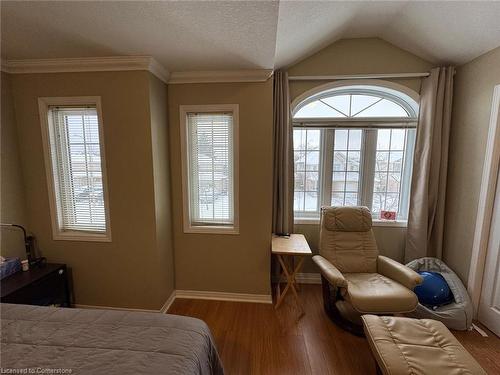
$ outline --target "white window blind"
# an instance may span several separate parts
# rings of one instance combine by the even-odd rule
[[[211,112],[207,113],[187,113],[187,135],[189,200],[190,220],[192,226],[205,226],[209,225],[220,226],[232,226],[234,222],[234,170],[233,139],[233,114],[222,112],[218,113]]]
[[[104,233],[107,229],[104,192],[99,123],[96,107],[66,107],[48,106],[48,119],[50,143],[50,153],[54,186],[55,200],[57,208],[57,220],[60,232],[71,231],[80,231]]]

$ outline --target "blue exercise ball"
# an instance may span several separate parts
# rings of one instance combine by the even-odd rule
[[[417,296],[419,301],[421,304],[433,307],[441,306],[453,302],[453,295],[445,279],[439,272],[420,271],[419,274],[423,277],[423,282],[419,286],[415,287],[414,291]]]

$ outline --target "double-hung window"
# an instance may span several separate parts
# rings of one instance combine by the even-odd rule
[[[217,105],[215,106],[180,106],[180,126],[182,151],[184,218],[184,231],[188,233],[238,233],[238,105]]]
[[[39,104],[45,153],[46,167],[54,239],[102,241],[110,241],[111,237],[109,221],[102,126],[102,122],[100,114],[100,99],[96,97],[86,97],[78,98],[39,98]]]
[[[406,221],[408,214],[410,185],[417,118],[418,118],[418,105],[415,99],[404,93],[391,88],[360,85],[338,87],[312,95],[302,100],[296,105],[293,115],[294,130],[293,134],[294,156],[294,211],[296,221],[318,219],[320,206],[348,206],[363,205],[370,208],[374,219],[379,219],[382,210],[395,212],[398,221]]]

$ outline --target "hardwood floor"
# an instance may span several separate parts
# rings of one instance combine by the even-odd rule
[[[298,311],[288,296],[279,310],[275,311],[273,305],[216,301],[177,299],[169,309],[169,313],[194,317],[204,320],[211,329],[227,374],[270,374],[274,375],[309,374],[375,374],[375,364],[366,340],[352,335],[335,326],[328,318],[323,311],[320,285],[302,285],[300,293],[306,313],[304,317],[297,322]],[[485,369],[492,374],[500,374],[500,339],[491,333],[489,338],[482,338],[476,331],[471,332],[453,332],[456,336]]]
[[[453,331],[454,335],[473,356],[489,374],[500,374],[500,339],[496,335],[480,324],[475,323],[488,333],[488,337],[483,337],[475,331],[466,332],[464,331]]]

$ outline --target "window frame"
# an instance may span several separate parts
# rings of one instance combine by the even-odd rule
[[[412,101],[416,104],[413,108],[417,117],[419,113],[419,104],[420,95],[415,91],[406,86],[390,81],[379,79],[354,79],[352,80],[339,80],[320,85],[306,91],[296,97],[291,103],[292,117],[302,106],[307,104],[311,101],[316,100],[318,96],[322,97],[327,92],[341,92],[348,88],[355,90],[360,94],[360,90],[368,88],[368,90],[376,88],[382,93],[386,92],[391,96],[405,96],[409,99],[408,104]],[[394,121],[395,118],[383,118],[377,117],[372,119],[365,117],[357,118],[335,118],[335,120],[341,120],[349,124],[350,121],[357,122],[370,122],[370,120],[383,120]],[[300,122],[308,122],[304,120],[321,120],[321,118],[309,119],[302,118]]]
[[[360,171],[359,204],[371,207],[373,202],[373,189],[374,181],[370,181],[374,175],[376,152],[376,131],[381,128],[392,129],[416,129],[419,113],[419,95],[414,91],[397,83],[380,80],[344,80],[324,84],[307,91],[298,96],[292,103],[292,121],[293,129],[318,129],[322,130],[320,155],[324,155],[320,161],[321,169],[320,173],[319,206],[325,205],[329,197],[331,202],[331,177],[333,168],[325,168],[324,165],[332,165],[333,152],[330,156],[328,150],[334,151],[334,129],[359,129],[363,130],[361,150]],[[320,98],[346,94],[359,95],[376,95],[382,98],[388,99],[401,105],[410,117],[394,117],[354,118],[294,118],[295,114],[304,106]],[[320,222],[319,212],[311,212],[298,216],[294,210],[294,224],[316,224]],[[374,226],[383,226],[406,227],[407,219],[391,221],[382,220],[374,218],[373,222]],[[411,176],[403,176],[409,172],[401,173],[401,190],[404,184],[403,178],[407,179],[406,184],[411,184]],[[405,147],[405,160],[409,151]],[[403,169],[407,170],[407,160]],[[404,200],[403,193],[400,200]],[[403,98],[398,97],[399,93]],[[405,101],[406,98],[411,100]],[[367,201],[371,198],[371,202]]]
[[[79,97],[39,97],[38,100],[45,168],[47,183],[53,240],[83,241],[92,242],[111,242],[112,240],[109,201],[104,132],[104,126],[102,116],[101,96],[81,96]],[[103,191],[105,216],[106,232],[98,232],[83,230],[62,230],[60,214],[57,203],[54,171],[51,154],[49,114],[49,106],[73,107],[79,107],[90,106],[95,107],[98,117],[99,139],[101,162],[101,168]]]
[[[376,155],[377,129],[359,129],[363,131],[361,140],[360,161],[358,196],[359,197],[358,204],[371,208],[373,203],[374,176],[375,172]],[[294,126],[293,130],[300,129],[320,130],[320,141],[321,147],[319,151],[320,158],[318,176],[319,176],[318,203],[319,207],[331,204],[331,200],[332,192],[331,188],[333,172],[333,158],[335,130],[352,130],[358,128],[352,128],[340,127],[336,129],[328,128],[300,127]],[[401,183],[400,198],[401,205],[406,209],[407,205],[408,194],[403,194],[403,186],[408,186],[412,183],[407,164],[409,159],[408,156],[414,154],[406,146],[410,140],[411,136],[408,136],[405,146],[403,172],[400,174],[402,179]],[[319,210],[317,211],[294,211],[294,223],[299,224],[315,224],[319,223]],[[405,227],[408,219],[398,219],[394,221],[382,220],[374,217],[373,222],[375,226],[398,226]],[[402,129],[399,126],[392,129]],[[406,128],[407,131],[415,128]]]
[[[235,235],[239,234],[239,104],[215,104],[213,105],[179,105],[179,125],[181,149],[182,188],[183,210],[183,229],[184,233],[212,234],[230,234]],[[196,112],[205,113],[231,112],[233,117],[232,121],[233,127],[232,131],[233,137],[232,141],[233,147],[233,214],[234,218],[232,226],[228,225],[205,224],[207,225],[194,224],[191,215],[190,184],[188,145],[188,114]]]

